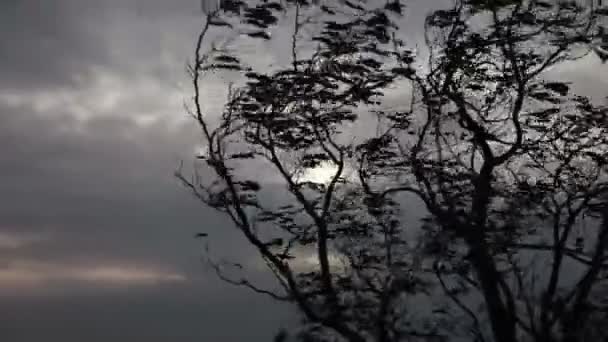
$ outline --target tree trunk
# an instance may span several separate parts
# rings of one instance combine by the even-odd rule
[[[508,311],[507,307],[501,298],[500,283],[500,275],[496,268],[492,255],[489,252],[485,239],[485,229],[487,215],[487,211],[490,199],[492,166],[489,162],[483,166],[477,181],[475,196],[473,200],[472,211],[473,223],[466,232],[466,241],[469,246],[472,263],[480,282],[490,321],[495,342],[516,342],[515,321],[512,314]]]

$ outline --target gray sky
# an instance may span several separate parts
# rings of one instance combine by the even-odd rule
[[[196,231],[209,231],[217,247],[238,258],[249,257],[250,252],[223,218],[200,205],[171,176],[180,159],[190,159],[197,143],[197,128],[185,115],[182,104],[187,95],[185,65],[201,22],[198,0],[151,0],[111,1],[42,0],[6,1],[0,3],[0,190],[3,195],[0,210],[0,337],[8,342],[26,342],[43,340],[73,342],[174,341],[269,341],[275,329],[290,321],[288,310],[264,298],[224,285],[200,262],[201,244],[192,238]]]
[[[212,234],[216,248],[243,260],[252,253],[224,219],[196,202],[171,176],[180,159],[189,159],[197,146],[197,127],[186,116],[181,103],[190,94],[184,68],[202,21],[197,0],[4,0],[0,2],[0,191],[0,337],[9,342],[26,342],[43,340],[68,342],[185,341],[269,341],[275,329],[292,321],[290,311],[264,298],[220,283],[200,262],[200,244],[191,237],[198,230]],[[596,76],[607,69],[591,57],[579,64],[565,68],[562,72],[583,81],[581,90],[590,94],[605,94],[606,78]],[[206,94],[212,109],[222,88],[216,79]],[[418,15],[408,13],[408,28],[421,25],[420,2],[413,2]],[[266,56],[262,61],[272,61],[273,56]]]

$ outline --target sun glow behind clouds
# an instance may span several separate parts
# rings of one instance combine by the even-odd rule
[[[335,175],[338,169],[338,166],[328,163],[324,163],[318,167],[306,170],[301,177],[301,181],[307,181],[319,183],[329,183]]]
[[[330,183],[335,176],[338,171],[338,166],[334,164],[329,162],[325,162],[315,168],[308,169],[300,176],[299,181],[308,181],[318,183],[326,184]],[[346,165],[341,172],[340,177],[350,180],[354,179],[353,173]]]

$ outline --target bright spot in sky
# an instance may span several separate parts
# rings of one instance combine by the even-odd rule
[[[296,257],[290,264],[295,271],[301,272],[320,271],[320,265],[318,255],[314,251],[306,254],[298,255]],[[330,252],[328,256],[329,265],[332,270],[339,272],[344,271],[347,267],[347,265],[343,259],[337,254]]]
[[[337,166],[330,163],[324,163],[319,166],[315,168],[306,170],[302,176],[301,181],[307,181],[326,184],[330,182],[333,178],[338,170]]]
[[[308,169],[300,176],[299,181],[308,181],[325,184],[329,184],[336,174],[338,170],[338,166],[330,162],[325,162],[320,165],[316,168]],[[356,181],[357,179],[356,172],[350,168],[347,163],[344,167],[340,175],[340,177],[349,181]]]

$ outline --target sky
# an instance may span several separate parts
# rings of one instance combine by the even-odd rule
[[[202,23],[198,0],[77,1],[73,0],[0,1],[0,194],[0,336],[4,341],[25,342],[45,340],[70,342],[177,341],[222,341],[269,340],[275,330],[292,319],[289,310],[265,298],[221,283],[201,260],[202,244],[193,237],[196,232],[207,231],[213,236],[214,246],[237,259],[250,257],[251,252],[225,219],[196,201],[172,176],[180,160],[190,161],[199,142],[196,124],[187,117],[182,105],[189,96],[185,66]]]
[[[190,161],[200,142],[197,127],[182,108],[190,94],[185,66],[193,51],[194,42],[203,23],[198,0],[1,0],[0,5],[0,278],[0,338],[6,341],[120,342],[269,341],[276,329],[291,324],[295,318],[290,308],[223,283],[201,262],[202,244],[192,236],[201,230],[210,233],[215,250],[237,259],[256,262],[251,250],[225,219],[196,201],[172,176],[181,159]],[[608,69],[591,56],[573,65],[565,66],[558,72],[579,81],[579,91],[592,95],[606,94],[608,78],[602,77]],[[208,108],[217,108],[225,88],[222,80],[211,78],[204,94]],[[412,1],[406,22],[415,37],[426,1]],[[270,63],[282,54],[275,49],[277,55],[258,54],[259,63]],[[249,274],[265,283],[263,274]]]

